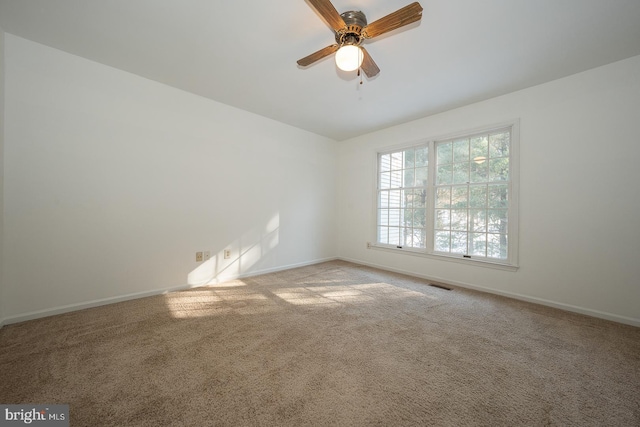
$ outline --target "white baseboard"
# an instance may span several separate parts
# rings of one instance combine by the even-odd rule
[[[135,293],[72,304],[40,310],[5,318],[0,320],[0,328],[5,325],[71,312],[130,300],[174,292],[206,285],[181,285],[174,287],[157,289]],[[332,257],[312,261],[270,268],[232,276],[225,276],[224,281],[246,278],[253,276],[317,264],[334,260],[338,258]],[[214,280],[208,284],[215,284]]]
[[[393,272],[404,274],[454,286],[476,290],[551,307],[633,326],[640,327],[640,319],[627,317],[614,314],[525,295],[497,290],[462,282],[453,281],[443,278],[425,275],[386,266],[343,257],[330,257],[307,262],[292,264],[255,271],[249,273],[237,275],[237,277],[225,277],[224,280],[232,280],[312,265],[335,260],[341,260]],[[159,289],[94,300],[36,311],[0,319],[0,328],[6,325],[65,313],[104,305],[188,289],[198,286],[181,285],[175,287]]]
[[[337,257],[328,257],[307,262],[291,264],[271,268],[263,269],[241,274],[222,274],[220,279],[215,278],[209,281],[203,286],[220,283],[231,280],[241,279],[259,275],[292,269],[337,260]]]
[[[119,296],[100,299],[83,302],[30,312],[23,314],[6,318],[4,320],[5,325],[61,314],[69,312],[81,310],[130,300],[158,295],[190,288],[190,286],[178,286],[173,288],[158,289]]]
[[[640,327],[640,319],[628,317],[572,305],[516,293],[497,290],[462,282],[453,281],[443,278],[425,275],[381,265],[376,264],[350,258],[340,257],[339,259],[345,261],[393,272],[404,274],[432,281],[459,287],[471,289],[533,303],[590,316],[633,326]]]

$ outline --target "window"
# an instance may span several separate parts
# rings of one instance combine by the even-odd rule
[[[516,122],[505,126],[427,142],[378,154],[377,211],[377,246],[433,255],[456,257],[461,259],[515,265],[517,245],[516,227],[517,195],[514,183],[517,143]]]
[[[422,146],[380,155],[379,167],[378,218],[378,243],[393,245],[397,247],[407,247],[426,248],[426,187],[428,180],[428,147]]]

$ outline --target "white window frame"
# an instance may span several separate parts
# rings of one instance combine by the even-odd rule
[[[518,240],[519,194],[519,154],[520,122],[518,118],[501,123],[415,141],[381,149],[375,153],[375,179],[374,183],[375,191],[373,215],[375,226],[371,249],[385,251],[454,262],[513,271],[518,269],[518,252],[519,244]],[[435,223],[436,143],[500,130],[508,127],[511,131],[509,154],[509,175],[508,188],[509,200],[507,228],[508,242],[508,252],[505,260],[439,252],[434,250]],[[428,173],[426,214],[427,236],[426,248],[412,248],[378,243],[378,217],[380,160],[381,155],[424,145],[428,145]]]

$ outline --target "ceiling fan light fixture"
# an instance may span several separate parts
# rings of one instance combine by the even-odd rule
[[[334,53],[336,64],[343,71],[353,71],[361,69],[368,78],[375,77],[381,71],[365,48],[360,46],[364,40],[374,38],[421,20],[423,8],[417,1],[395,11],[369,24],[363,11],[349,11],[339,14],[330,0],[306,0],[309,4],[333,30],[335,37],[335,43],[298,60],[297,64],[302,67],[306,67]]]
[[[335,56],[336,65],[343,71],[354,71],[358,69],[362,64],[364,57],[363,53],[360,47],[356,45],[347,44],[340,47]]]

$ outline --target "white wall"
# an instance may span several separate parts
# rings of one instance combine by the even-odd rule
[[[334,258],[337,252],[335,226],[337,147],[334,141],[10,35],[6,34],[5,236],[4,315],[11,322],[130,295],[262,272]],[[214,258],[204,263],[195,263],[195,251],[211,250]],[[223,259],[222,250],[231,249],[231,259]]]
[[[475,287],[640,326],[640,227],[637,223],[640,213],[640,145],[638,124],[640,120],[640,56],[552,82],[346,141],[340,144],[340,257],[470,287]],[[373,207],[375,200],[375,154],[380,148],[520,118],[520,269],[512,272],[366,249],[365,242],[375,239]]]
[[[4,231],[4,145],[4,83],[5,79],[4,64],[4,32],[0,27],[0,329],[4,321],[4,310],[5,300],[3,295],[4,293],[3,267],[4,261],[3,253]]]

